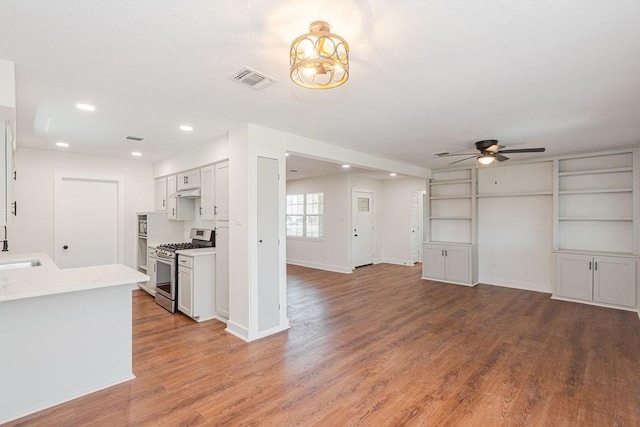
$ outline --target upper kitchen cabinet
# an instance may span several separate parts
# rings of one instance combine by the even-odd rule
[[[177,175],[177,191],[199,188],[200,186],[200,169],[195,169],[189,171],[183,172]]]
[[[165,177],[161,178],[155,180],[155,211],[167,211],[167,178]]]
[[[203,220],[215,220],[215,165],[210,165],[200,169],[201,185],[201,196],[200,215]]]
[[[218,221],[229,221],[229,162],[227,161],[215,165],[215,219]]]

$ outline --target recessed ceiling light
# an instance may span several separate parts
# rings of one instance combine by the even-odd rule
[[[180,125],[179,128],[180,130],[188,132],[193,131],[193,127],[189,125]]]
[[[61,147],[69,147],[69,144],[65,142],[55,142],[56,146]]]
[[[131,155],[136,156],[142,156],[142,153],[140,152],[131,152]]]
[[[342,167],[343,168],[348,169],[346,168],[350,168],[350,165],[346,164],[343,164]]]
[[[288,157],[289,155],[289,153],[285,153],[285,156]]]
[[[75,106],[79,109],[85,111],[95,111],[96,108],[93,105],[81,103],[79,103]]]
[[[392,173],[388,174],[392,177],[394,177],[398,175],[395,173]]]

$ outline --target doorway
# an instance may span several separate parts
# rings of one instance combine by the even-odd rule
[[[374,260],[374,195],[372,192],[360,191],[353,191],[352,203],[353,245],[353,268],[365,265],[372,264]]]
[[[55,244],[54,255],[56,264],[62,268],[71,268],[120,263],[124,263],[124,183],[122,178],[77,175],[56,173],[55,190]]]

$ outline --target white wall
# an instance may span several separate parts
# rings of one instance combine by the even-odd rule
[[[18,203],[18,216],[13,218],[8,228],[9,246],[11,252],[46,252],[53,260],[54,256],[54,179],[56,171],[69,173],[116,176],[124,177],[125,184],[125,265],[135,268],[136,264],[135,255],[136,247],[137,223],[136,212],[154,210],[154,185],[152,163],[143,161],[109,158],[62,152],[18,148],[16,155],[16,167],[18,180],[14,182],[13,196]]]
[[[209,164],[220,162],[229,158],[229,136],[228,134],[186,150],[177,155],[158,161],[153,164],[153,173],[154,177],[161,177],[196,168]]]
[[[413,265],[411,250],[411,226],[412,192],[426,190],[426,180],[418,178],[404,178],[383,181],[382,188],[382,206],[378,205],[381,209],[382,217],[381,226],[382,254],[383,262],[396,264]]]
[[[14,63],[6,60],[0,59],[0,107],[9,107],[9,109],[15,109],[15,80]],[[2,113],[2,109],[0,109],[0,113]]]
[[[349,231],[350,223],[350,204],[351,196],[348,184],[348,174],[340,174],[313,178],[287,181],[287,194],[301,194],[322,192],[324,199],[324,235],[323,239],[314,240],[295,238],[287,238],[287,263],[338,272],[350,273],[352,269],[352,264],[349,259],[348,252],[348,242],[351,235]]]

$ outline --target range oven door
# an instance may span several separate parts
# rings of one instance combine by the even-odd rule
[[[156,294],[155,299],[156,303],[172,313],[176,312],[177,275],[176,262],[176,258],[170,259],[157,256],[156,260],[157,268]]]

